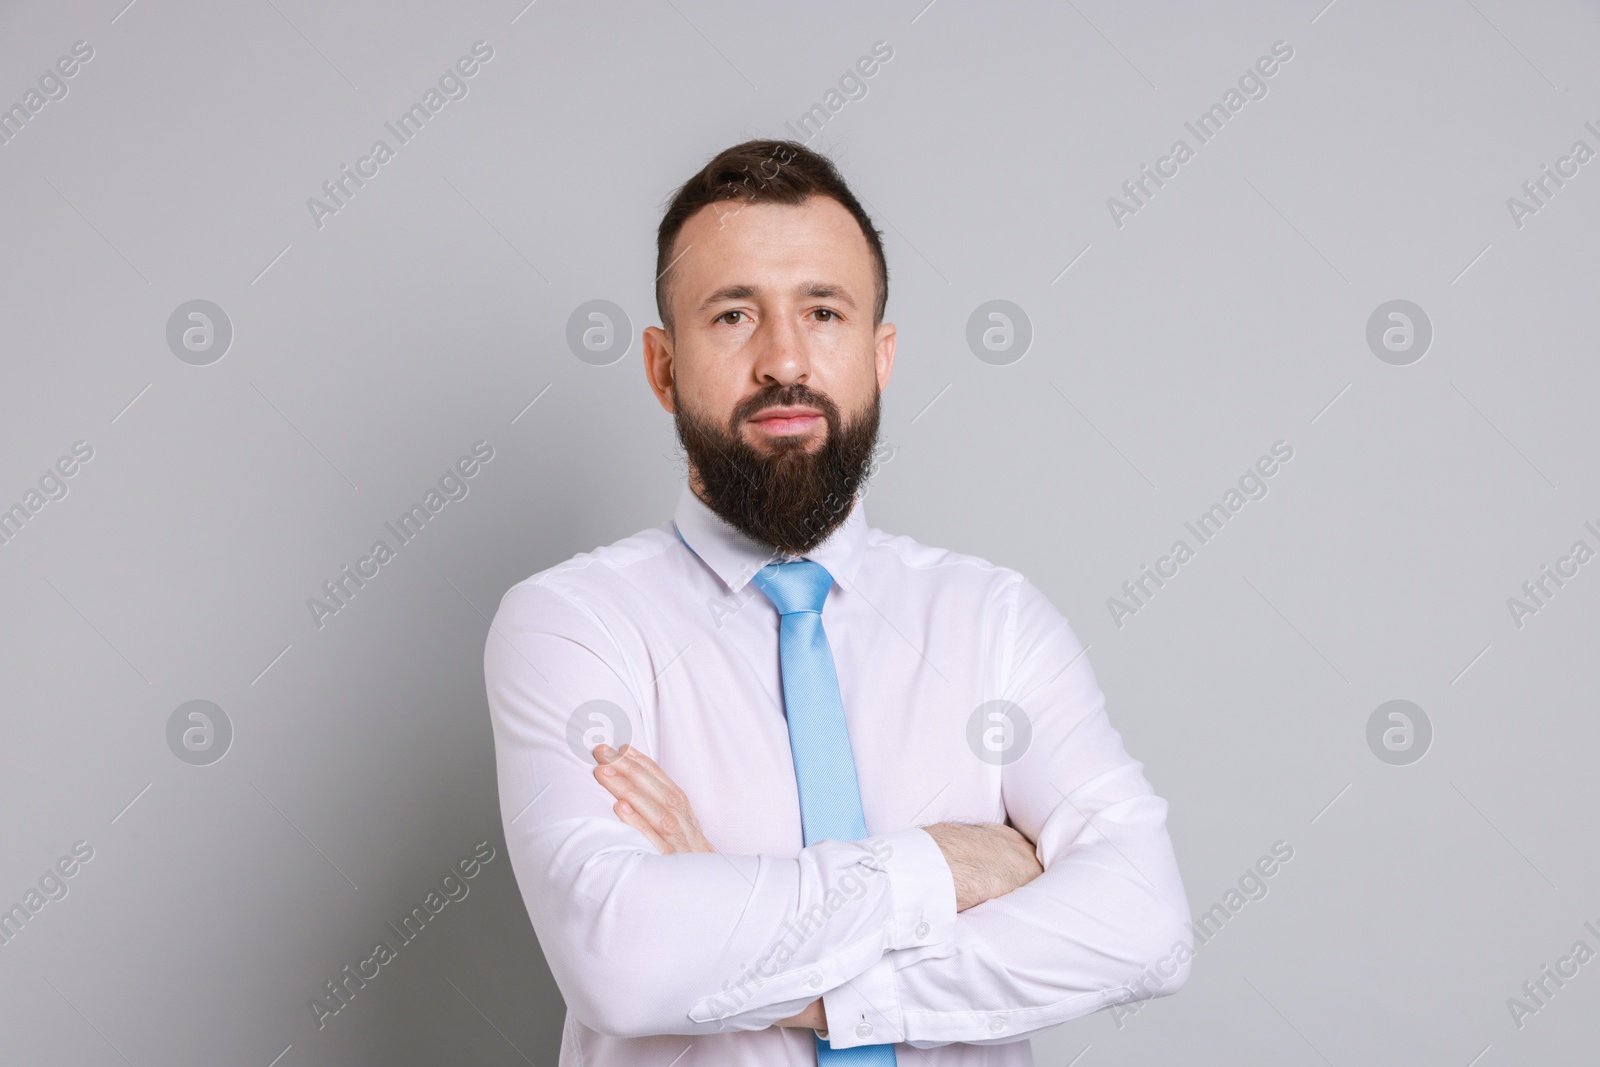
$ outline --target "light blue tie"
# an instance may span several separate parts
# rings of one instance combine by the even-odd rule
[[[776,607],[780,615],[780,662],[784,701],[799,796],[804,843],[808,846],[820,840],[857,841],[868,837],[836,671],[821,615],[833,578],[824,566],[809,559],[765,566],[750,580]],[[897,1064],[893,1045],[879,1044],[836,1050],[817,1037],[818,1063],[827,1067]]]

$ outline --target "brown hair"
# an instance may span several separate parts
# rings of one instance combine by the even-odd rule
[[[752,203],[798,204],[815,195],[833,199],[850,212],[860,227],[875,261],[877,297],[874,313],[874,327],[883,321],[888,295],[888,272],[880,235],[832,161],[792,140],[750,140],[721,151],[676,191],[659,226],[655,292],[660,319],[670,334],[673,328],[667,289],[667,275],[674,262],[671,252],[685,222],[705,205],[739,199]]]

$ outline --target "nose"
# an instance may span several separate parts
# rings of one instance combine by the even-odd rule
[[[772,383],[782,386],[805,381],[809,374],[810,362],[806,339],[799,325],[791,316],[779,315],[768,319],[759,326],[751,340],[755,348],[755,357],[751,372],[758,383],[764,385]]]

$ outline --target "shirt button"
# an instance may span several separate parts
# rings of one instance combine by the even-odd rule
[[[922,939],[928,937],[931,927],[925,922],[920,922],[915,929],[915,934],[917,938]]]
[[[990,1019],[989,1027],[990,1031],[997,1034],[1003,1031],[1006,1027],[1005,1021],[998,1017],[995,1017]]]
[[[812,988],[816,988],[820,986],[822,982],[822,976],[818,973],[814,973],[809,976],[808,983]]]
[[[863,1020],[856,1028],[857,1035],[863,1038],[871,1037],[873,1031],[873,1027],[870,1022]]]

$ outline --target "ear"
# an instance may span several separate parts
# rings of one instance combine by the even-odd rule
[[[890,379],[894,363],[897,333],[896,327],[890,323],[883,323],[878,326],[875,332],[874,359],[878,388],[880,392],[885,389]]]
[[[672,391],[675,374],[671,336],[660,327],[650,326],[643,331],[643,364],[647,381],[662,407],[669,413],[676,413],[672,400]]]

